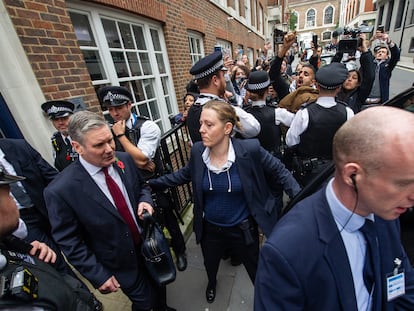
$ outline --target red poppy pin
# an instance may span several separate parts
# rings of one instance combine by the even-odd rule
[[[119,169],[121,169],[123,173],[125,173],[124,168],[125,170],[125,166],[124,163],[117,158],[115,158],[115,162]]]

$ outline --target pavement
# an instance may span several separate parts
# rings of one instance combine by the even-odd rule
[[[253,304],[254,288],[243,265],[235,267],[230,264],[230,260],[222,260],[220,266],[217,277],[216,300],[212,303],[207,303],[205,296],[205,292],[207,284],[207,276],[204,267],[200,245],[196,245],[194,233],[190,232],[186,244],[188,265],[186,270],[182,272],[177,270],[177,276],[175,281],[167,286],[167,304],[179,311],[249,311],[253,310]],[[104,305],[104,311],[131,311],[131,304],[128,298],[120,291],[115,293],[103,295],[91,287],[89,288]],[[183,216],[187,225],[182,228],[182,232],[188,232],[188,227],[192,227],[191,222],[187,222],[187,218],[191,218],[191,209]]]
[[[397,67],[408,69],[414,70],[414,57],[406,57],[402,56],[401,55],[400,60],[397,64]]]

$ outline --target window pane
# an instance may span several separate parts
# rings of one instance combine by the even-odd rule
[[[169,115],[172,114],[173,111],[172,108],[171,104],[170,99],[169,97],[166,97],[165,100],[166,101],[167,109]]]
[[[134,44],[132,35],[131,30],[129,25],[124,23],[118,23],[120,31],[124,46],[124,48],[129,49],[134,49]]]
[[[161,51],[161,46],[159,37],[158,32],[157,30],[151,29],[150,31],[152,39],[153,45],[155,51]]]
[[[85,15],[78,14],[78,13],[71,12],[69,13],[73,24],[75,32],[79,45],[84,46],[96,46],[95,41],[89,22],[88,17]]]
[[[102,19],[103,29],[104,27],[105,35],[106,39],[110,48],[121,48],[121,45],[119,37],[117,31],[115,22],[110,20]]]
[[[98,51],[94,51],[82,50],[83,54],[90,76],[92,80],[99,80],[106,79],[106,75],[103,66],[102,62],[100,58],[99,53]]]
[[[154,79],[148,79],[144,81],[144,85],[147,99],[151,99],[155,97],[155,93],[153,85],[154,81]]]
[[[165,64],[164,65],[163,55],[158,53],[159,54],[156,54],[157,63],[159,71],[161,74],[166,73]]]
[[[140,58],[144,74],[145,75],[151,75],[152,73],[151,66],[149,58],[148,53],[139,53]]]
[[[142,27],[137,26],[133,26],[133,30],[137,47],[137,49],[142,50],[147,50],[144,37]]]
[[[331,32],[324,32],[322,35],[323,40],[330,40],[331,38]]]
[[[127,65],[125,60],[124,55],[122,52],[111,52],[112,57],[115,67],[118,77],[129,77]]]
[[[161,129],[161,133],[164,133],[165,131],[165,130],[162,125],[161,120],[157,121],[156,123],[159,127]]]
[[[160,119],[160,114],[158,106],[156,101],[151,101],[149,104],[153,120]]]
[[[131,75],[134,76],[141,76],[141,71],[137,55],[135,52],[127,52],[127,56],[129,65],[131,71]]]
[[[142,104],[138,106],[139,114],[139,115],[148,117],[149,118],[151,117],[147,106],[146,104]]]
[[[135,95],[136,101],[136,102],[140,102],[145,100],[145,97],[141,82],[140,80],[135,80],[137,81],[131,81],[132,86],[134,95]]]
[[[164,95],[168,95],[169,94],[167,84],[168,80],[167,80],[168,78],[166,77],[165,77],[161,78],[161,79],[163,90]]]
[[[333,9],[332,7],[328,7],[325,11],[325,14],[324,19],[325,17],[324,23],[326,24],[330,24],[332,23],[333,15]]]
[[[315,20],[315,11],[312,9],[308,11],[307,16],[307,26],[310,27],[314,26]]]

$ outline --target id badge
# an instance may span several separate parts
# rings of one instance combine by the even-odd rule
[[[397,258],[394,260],[395,266],[393,273],[388,274],[386,279],[387,287],[387,301],[390,301],[405,294],[405,274],[403,269],[400,269],[401,261]]]

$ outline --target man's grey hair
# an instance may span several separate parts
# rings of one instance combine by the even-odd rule
[[[89,111],[78,111],[70,117],[68,128],[68,132],[71,139],[80,143],[83,144],[84,136],[88,131],[106,126],[108,126],[107,122],[102,115]]]

